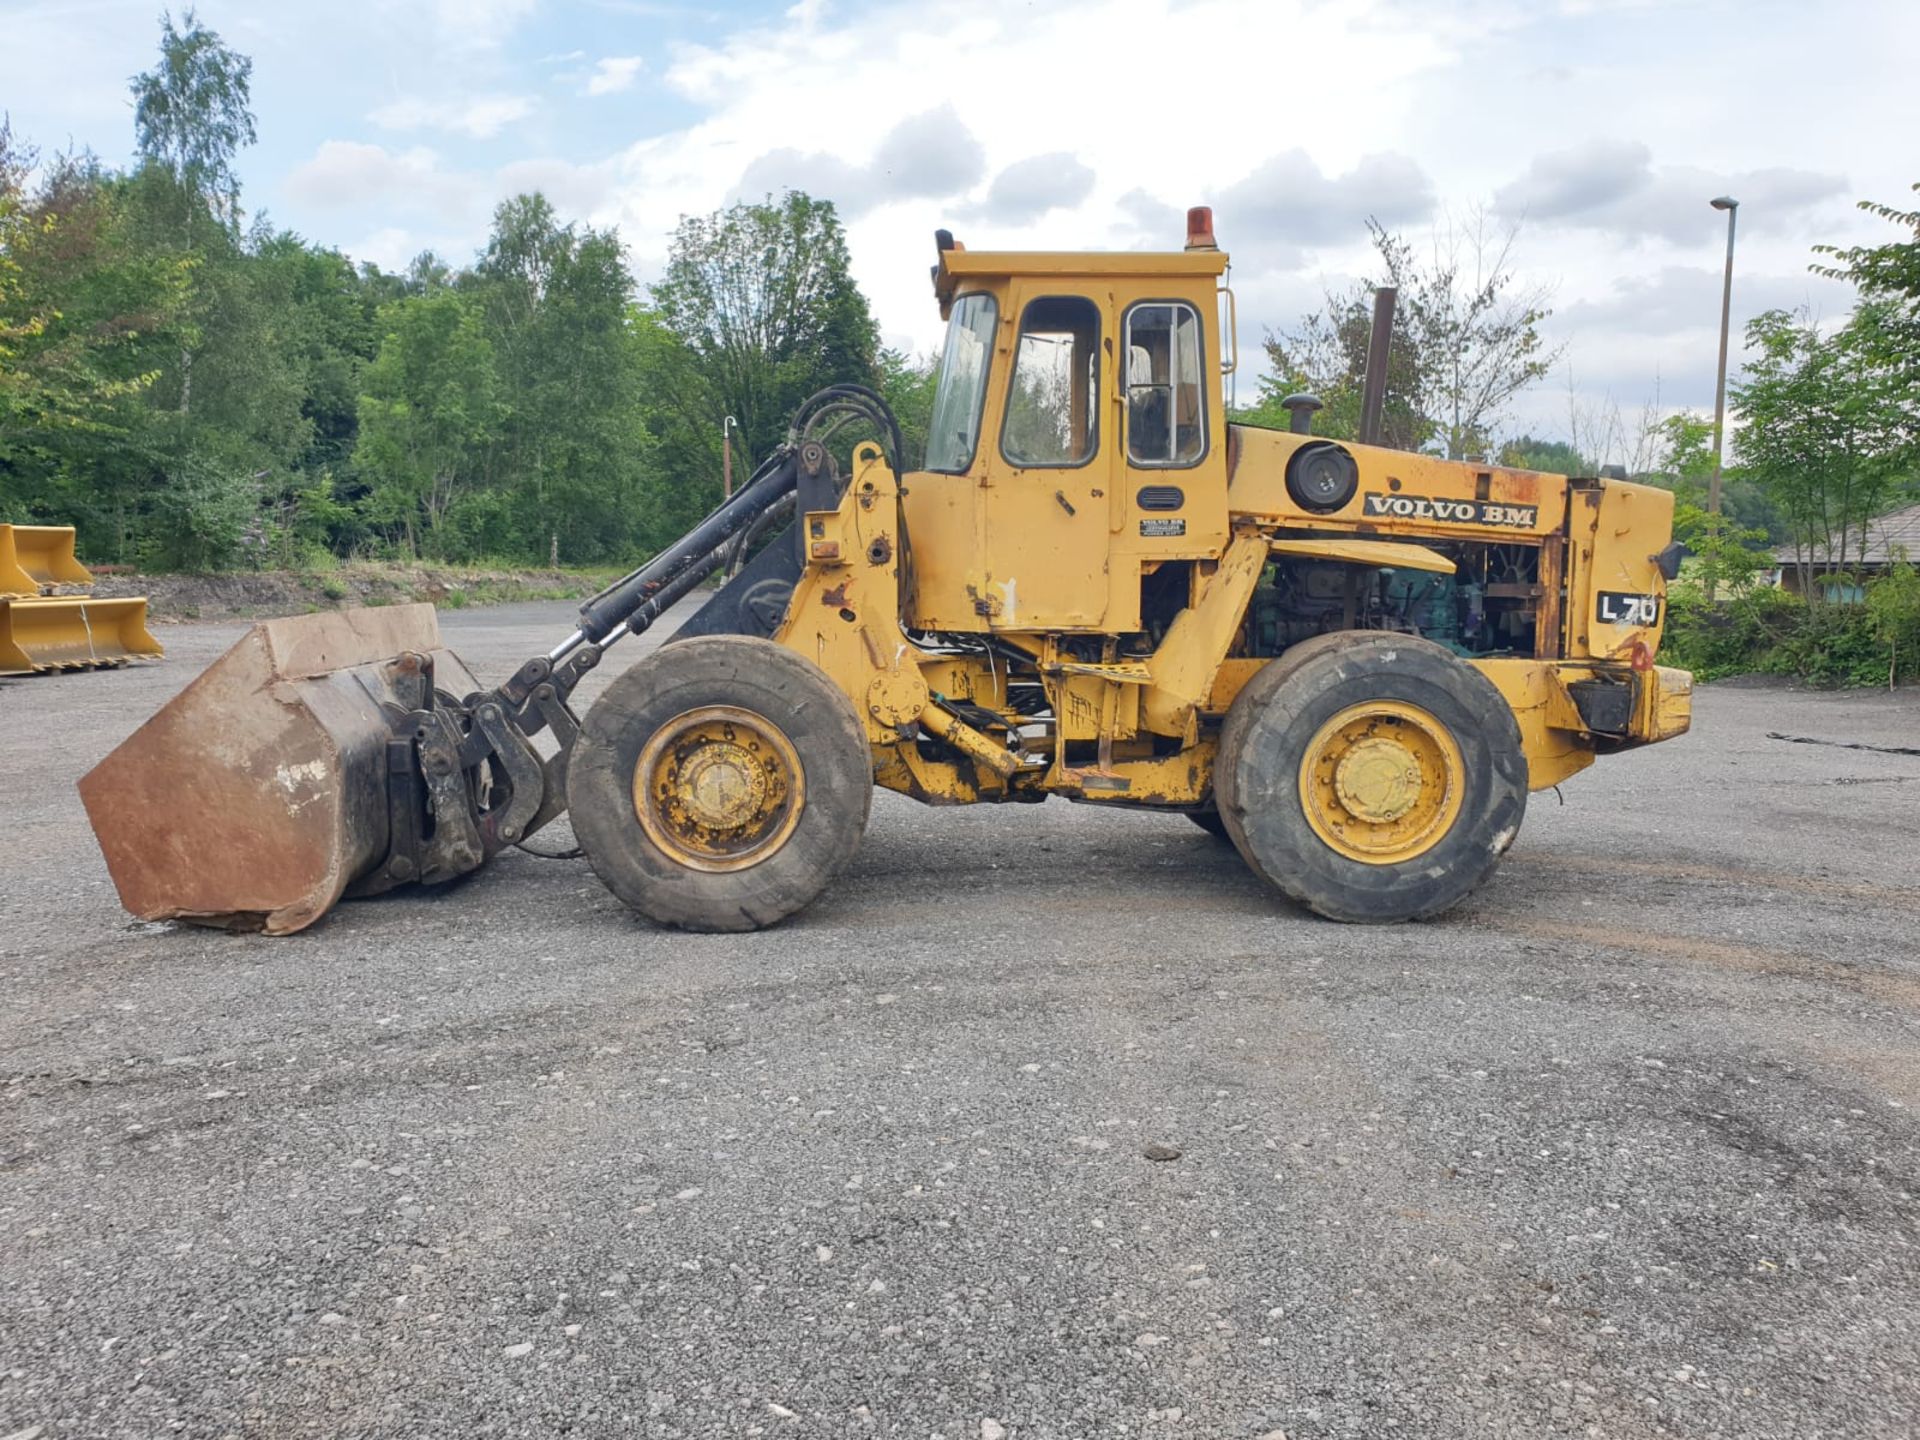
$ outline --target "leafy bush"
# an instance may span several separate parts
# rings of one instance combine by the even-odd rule
[[[1889,683],[1898,675],[1920,676],[1920,569],[1902,560],[1869,587],[1866,596],[1866,608],[1876,635],[1887,646]]]
[[[1888,664],[1887,647],[1876,638],[1871,620],[1862,606],[1828,605],[1802,606],[1803,624],[1765,659],[1765,669],[1771,673],[1791,675],[1821,686],[1839,686],[1885,684]]]
[[[235,563],[250,540],[257,540],[258,512],[258,486],[250,480],[233,476],[222,464],[190,455],[171,469],[151,501],[144,558],[149,569],[203,571],[225,568]]]
[[[1676,587],[1670,595],[1661,659],[1690,670],[1703,681],[1768,669],[1764,659],[1803,624],[1805,603],[1772,588],[1751,588],[1718,603],[1706,601],[1704,588],[1689,584]]]
[[[1670,597],[1662,660],[1691,670],[1704,681],[1749,673],[1777,674],[1829,686],[1879,685],[1920,676],[1920,574],[1911,565],[1900,564],[1867,584],[1865,604],[1815,604],[1777,589],[1756,587],[1739,590],[1717,603],[1709,603],[1701,586],[1678,585]]]

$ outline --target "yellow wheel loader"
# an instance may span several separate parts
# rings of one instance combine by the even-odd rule
[[[1678,567],[1669,493],[1616,479],[1563,477],[1313,436],[1313,397],[1295,397],[1287,433],[1227,423],[1221,378],[1231,363],[1231,296],[1207,211],[1194,211],[1185,250],[1152,254],[970,252],[941,232],[932,283],[948,327],[923,468],[905,474],[899,428],[878,395],[854,385],[830,387],[796,413],[787,443],[682,540],[582,606],[577,628],[498,687],[481,688],[440,642],[430,606],[319,615],[262,624],[82,781],[81,790],[123,900],[135,914],[293,932],[342,898],[460,876],[566,813],[595,873],[630,907],[657,922],[710,932],[771,926],[810,903],[858,849],[876,784],[934,805],[1047,799],[1183,814],[1230,843],[1279,892],[1338,921],[1397,922],[1438,914],[1480,885],[1515,839],[1530,791],[1558,784],[1605,753],[1673,737],[1689,726],[1691,676],[1656,664],[1666,584]],[[643,632],[717,570],[729,578],[664,644],[616,677],[582,717],[570,697],[621,637]],[[867,427],[842,474],[831,440],[850,423]],[[1367,411],[1384,391],[1384,345],[1375,345]]]

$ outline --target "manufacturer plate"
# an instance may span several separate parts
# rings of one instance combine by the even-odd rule
[[[1533,528],[1537,524],[1538,506],[1470,500],[1459,500],[1369,491],[1363,497],[1363,512],[1367,517],[1424,520],[1465,525],[1525,529]]]
[[[1184,518],[1152,518],[1139,521],[1139,534],[1144,537],[1178,537],[1186,535],[1186,522]]]

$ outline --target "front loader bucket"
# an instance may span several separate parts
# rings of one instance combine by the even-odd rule
[[[75,557],[75,532],[73,527],[35,526],[0,524],[0,596],[35,596],[44,588],[63,585],[90,586],[94,577]]]
[[[381,865],[389,850],[388,743],[393,732],[382,702],[406,710],[411,703],[395,691],[403,655],[428,656],[435,686],[458,697],[479,689],[458,658],[443,649],[433,606],[417,604],[309,615],[260,623],[80,781],[80,793],[124,906],[142,920],[178,919],[278,934],[297,932],[324,915],[352,883]]]
[[[109,599],[58,596],[26,599],[0,599],[0,673],[42,672],[121,665],[136,657],[161,657],[165,650],[147,629],[147,599],[130,597]]]

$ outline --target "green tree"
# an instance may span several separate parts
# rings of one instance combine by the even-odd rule
[[[1870,623],[1876,636],[1888,649],[1887,679],[1890,688],[1904,669],[1910,675],[1916,668],[1916,657],[1920,657],[1920,571],[1904,557],[1896,562],[1866,587],[1865,602]]]
[[[1849,345],[1883,382],[1882,403],[1892,410],[1888,460],[1904,474],[1909,494],[1920,488],[1920,209],[1902,209],[1873,201],[1861,201],[1859,208],[1904,230],[1908,237],[1871,246],[1838,247],[1817,245],[1814,250],[1834,263],[1814,265],[1816,272],[1856,284],[1863,299],[1846,326]]]
[[[899,424],[906,453],[902,463],[909,470],[923,464],[930,425],[933,399],[937,384],[937,363],[935,357],[912,355],[889,347],[878,352],[879,390]]]
[[[1486,451],[1510,400],[1549,373],[1563,352],[1545,346],[1537,328],[1550,314],[1547,285],[1518,285],[1514,264],[1518,226],[1497,227],[1477,208],[1457,222],[1449,218],[1436,234],[1431,262],[1423,268],[1403,262],[1392,275],[1410,309],[1410,329],[1425,361],[1429,378],[1426,399],[1444,455],[1456,459]]]
[[[240,228],[239,181],[232,164],[240,149],[256,139],[250,104],[251,60],[231,50],[188,9],[180,28],[166,12],[161,17],[160,59],[155,67],[129,82],[134,101],[136,137],[144,195],[156,219],[166,222],[178,237],[177,249],[192,257],[205,247],[209,229],[230,243]],[[191,410],[196,332],[190,327],[183,334],[177,390],[178,407],[183,415]]]
[[[495,469],[498,481],[485,535],[474,538],[485,547],[531,559],[545,558],[553,548],[569,561],[626,561],[636,549],[671,538],[649,534],[646,494],[653,445],[644,422],[641,347],[628,315],[633,286],[617,233],[561,223],[549,202],[538,194],[514,197],[497,208],[490,243],[464,288],[478,300],[497,360],[503,393],[511,398]]]
[[[1352,441],[1359,436],[1366,362],[1372,327],[1374,284],[1367,281],[1339,292],[1328,292],[1322,309],[1308,316],[1292,331],[1269,334],[1264,343],[1267,370],[1254,405],[1236,415],[1245,423],[1286,429],[1291,420],[1280,401],[1301,391],[1316,394],[1325,407],[1314,416],[1314,433]],[[1438,428],[1425,408],[1425,394],[1431,369],[1404,305],[1395,307],[1379,443],[1392,448],[1414,451],[1427,449]],[[1389,276],[1405,249],[1401,241],[1374,227],[1376,246],[1390,255]]]
[[[1499,464],[1567,476],[1583,476],[1595,474],[1598,468],[1571,444],[1563,441],[1540,439],[1524,433],[1501,445],[1498,457]]]
[[[1860,201],[1858,208],[1906,230],[1912,238],[1869,246],[1839,247],[1817,244],[1813,250],[1835,263],[1815,263],[1815,273],[1852,282],[1875,307],[1861,338],[1884,363],[1900,370],[1920,391],[1920,209],[1905,210],[1873,201]],[[1912,188],[1920,193],[1920,182]]]
[[[192,227],[202,209],[235,234],[240,227],[239,181],[232,164],[240,149],[256,141],[254,118],[250,109],[252,60],[231,50],[188,9],[177,28],[169,12],[161,16],[161,56],[158,65],[132,80],[137,146],[144,163],[165,173],[187,203],[181,206],[183,229],[191,249]]]
[[[381,312],[387,330],[375,361],[367,368],[358,405],[359,432],[354,460],[372,487],[363,507],[371,521],[396,533],[407,554],[445,557],[444,531],[451,511],[486,484],[489,458],[505,417],[493,347],[485,335],[479,304],[455,290],[442,290],[430,296],[403,298]]]
[[[159,56],[154,67],[131,80],[138,158],[129,193],[149,246],[188,262],[191,280],[187,303],[171,331],[175,351],[150,393],[177,418],[154,425],[159,461],[149,483],[152,518],[149,558],[159,564],[219,565],[244,556],[257,565],[284,557],[275,529],[285,496],[302,484],[296,468],[312,441],[312,420],[304,413],[303,372],[272,264],[258,263],[257,254],[272,238],[263,227],[244,234],[235,157],[256,138],[250,103],[252,60],[230,48],[190,10],[177,25],[170,14],[161,16]],[[212,545],[208,537],[231,537],[232,544]],[[232,517],[246,515],[236,534]]]
[[[1717,524],[1707,507],[1714,462],[1712,421],[1681,411],[1657,423],[1654,440],[1661,457],[1656,468],[1635,476],[1639,481],[1671,490],[1675,495],[1674,536],[1695,556],[1688,573],[1702,597],[1717,597],[1723,587],[1739,599],[1773,563],[1771,526],[1779,520],[1777,512],[1761,487],[1750,477],[1734,475],[1723,483],[1722,514]]]
[[[1758,483],[1784,516],[1804,592],[1816,601],[1823,590],[1815,576],[1846,573],[1860,552],[1867,522],[1884,511],[1902,479],[1899,466],[1910,401],[1900,373],[1885,366],[1873,342],[1851,322],[1833,335],[1824,335],[1808,317],[1774,309],[1755,318],[1747,328],[1747,350],[1752,354],[1731,394],[1741,421],[1733,446],[1740,476]]]
[[[737,205],[713,215],[683,219],[674,235],[665,274],[650,294],[658,321],[685,346],[688,363],[664,377],[683,387],[667,401],[677,419],[672,442],[689,478],[718,475],[723,417],[735,416],[748,458],[764,457],[782,440],[790,414],[809,395],[835,381],[875,385],[877,375],[877,330],[866,301],[851,277],[844,233],[832,204],[790,191],[777,201]]]
[[[143,245],[124,184],[89,157],[61,157],[49,163],[31,193],[24,186],[33,158],[0,127],[0,512],[11,518],[67,521],[79,525],[88,554],[122,559],[139,529],[144,480],[158,459],[151,412],[144,397],[171,348],[169,333],[185,304],[189,276],[184,264]]]

